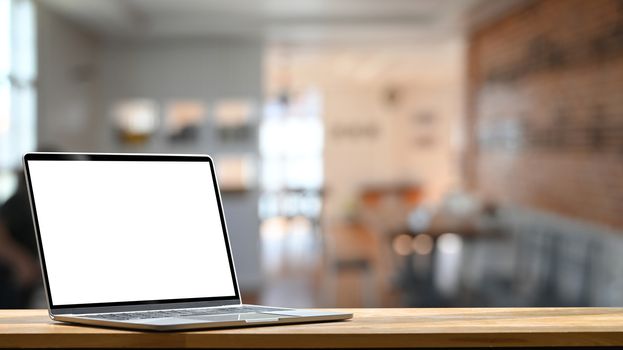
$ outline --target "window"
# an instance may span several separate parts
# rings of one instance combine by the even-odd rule
[[[0,0],[0,202],[6,199],[14,190],[16,183],[16,178],[12,171],[20,166],[23,153],[33,150],[36,145],[36,49],[35,12],[33,3],[29,0]]]
[[[321,113],[322,104],[321,97],[317,91],[310,90],[300,96],[293,105],[285,107],[276,101],[267,105],[264,118],[260,126],[259,134],[260,152],[262,160],[261,178],[262,197],[260,201],[260,217],[264,219],[281,216],[301,216],[318,219],[321,206],[321,193],[323,185],[323,160],[324,130]]]

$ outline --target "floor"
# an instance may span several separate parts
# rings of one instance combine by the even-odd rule
[[[329,235],[323,235],[316,232],[306,218],[296,218],[288,220],[279,218],[265,221],[262,225],[261,234],[262,260],[265,284],[260,299],[261,304],[295,307],[366,307],[397,306],[399,301],[387,286],[390,275],[380,267],[378,254],[374,251],[379,245],[372,242],[357,229],[347,228],[332,228]]]

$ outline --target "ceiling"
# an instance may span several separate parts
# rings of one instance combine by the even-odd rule
[[[207,37],[225,37],[260,38],[276,44],[291,44],[396,43],[408,43],[433,42],[461,34],[472,18],[492,9],[508,7],[518,0],[79,0],[39,0],[40,4],[104,37],[152,38]]]

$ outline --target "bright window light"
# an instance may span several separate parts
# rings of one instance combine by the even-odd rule
[[[36,38],[35,9],[32,0],[0,0],[0,174],[4,180],[0,181],[0,202],[7,198],[14,189],[13,182],[10,178],[14,176],[11,172],[21,166],[21,158],[24,153],[36,149],[36,99],[37,93],[35,83],[37,77],[36,60]]]

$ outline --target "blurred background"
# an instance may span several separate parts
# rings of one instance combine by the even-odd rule
[[[244,302],[299,307],[590,306],[623,306],[623,0],[177,0],[0,0],[0,303],[0,307],[45,307],[27,198],[20,171],[21,154],[37,149],[62,151],[204,153],[215,156]]]

